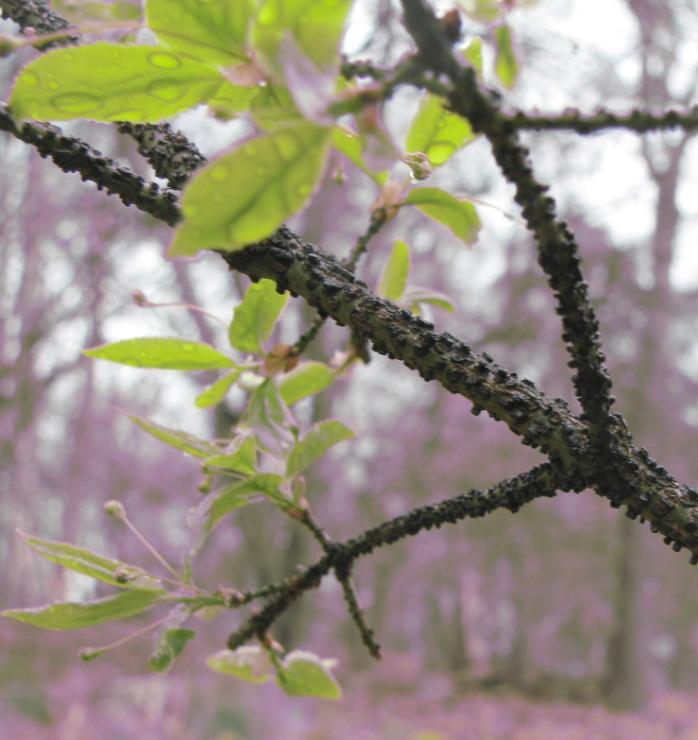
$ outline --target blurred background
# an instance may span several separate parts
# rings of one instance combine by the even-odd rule
[[[340,587],[330,578],[279,621],[273,635],[289,649],[302,647],[336,658],[345,696],[340,703],[286,697],[273,685],[254,687],[209,671],[203,663],[243,616],[232,612],[204,626],[167,676],[148,673],[149,635],[86,665],[76,657],[80,646],[108,643],[142,624],[119,623],[78,633],[50,633],[0,619],[0,733],[7,738],[601,738],[698,738],[698,572],[647,530],[588,491],[535,502],[516,514],[499,513],[406,540],[359,562],[354,576],[360,601],[385,650],[380,664],[368,657],[343,606]],[[186,513],[200,498],[198,465],[132,427],[124,410],[203,435],[225,435],[241,409],[242,397],[233,392],[218,412],[194,409],[194,398],[215,376],[122,368],[81,357],[82,348],[135,336],[181,336],[226,347],[222,325],[185,306],[200,306],[227,322],[248,281],[225,272],[215,255],[178,263],[163,258],[169,229],[39,158],[29,147],[2,134],[0,146],[0,609],[95,596],[94,582],[46,563],[19,541],[15,529],[90,547],[129,562],[153,565],[140,543],[102,513],[104,501],[120,498],[134,523],[174,562],[193,544]],[[549,184],[580,245],[619,403],[637,441],[682,482],[698,485],[698,356],[695,340],[698,318],[696,140],[680,132],[645,135],[613,131],[585,137],[566,133],[526,134],[537,176]],[[377,355],[300,411],[307,418],[335,415],[356,430],[357,438],[340,446],[310,474],[308,497],[320,521],[335,538],[346,538],[387,518],[525,470],[542,459],[500,424],[470,414],[470,404],[417,377],[400,364]],[[358,272],[374,286],[396,238],[406,239],[413,251],[412,283],[450,295],[454,313],[434,311],[431,320],[577,409],[553,301],[529,238],[485,142],[478,140],[453,157],[429,182],[475,200],[485,227],[471,248],[415,212],[403,212],[375,238]],[[522,73],[504,104],[530,111],[685,108],[696,103],[698,12],[694,0],[539,0],[509,13]],[[251,588],[283,576],[318,556],[317,546],[303,529],[267,506],[237,512],[215,531],[194,568],[201,585]],[[336,161],[313,203],[290,223],[295,230],[327,251],[342,257],[367,226],[376,186],[347,164],[344,184],[335,182]],[[347,35],[346,52],[391,64],[408,48],[394,0],[359,0]],[[244,122],[222,123],[195,109],[173,121],[210,156],[248,133]],[[153,177],[130,140],[106,125],[80,123],[63,126],[148,178]],[[404,89],[386,107],[386,121],[400,144],[419,97]],[[307,356],[326,360],[346,346],[346,331],[327,325]],[[293,299],[277,336],[292,343],[313,315]],[[35,51],[0,59],[0,86],[5,100],[15,72]],[[53,6],[64,15],[83,13],[80,3],[63,0]],[[135,304],[134,290],[153,303],[174,305],[146,309]],[[3,19],[0,34],[17,30]]]

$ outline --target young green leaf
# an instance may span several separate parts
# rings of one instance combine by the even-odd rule
[[[461,0],[461,4],[464,8],[466,14],[475,20],[485,23],[495,20],[507,9],[508,4],[502,0]]]
[[[339,46],[347,14],[352,4],[351,0],[262,0],[251,33],[251,41],[256,56],[277,79],[283,79],[283,70],[279,58],[279,53],[285,34],[291,34],[303,53],[321,70],[325,70],[337,63],[339,55]]]
[[[208,667],[217,672],[235,676],[250,682],[260,684],[265,683],[271,678],[274,668],[268,655],[260,646],[242,646],[234,651],[228,650],[222,650],[209,657],[206,662]]]
[[[352,162],[357,167],[369,176],[381,187],[386,183],[388,176],[387,172],[376,173],[368,167],[364,160],[361,136],[358,134],[339,127],[334,127],[332,135],[332,144],[334,148]]]
[[[447,192],[436,188],[421,187],[412,189],[405,199],[405,204],[416,206],[431,218],[446,225],[460,238],[467,244],[473,243],[477,238],[481,225],[477,211],[471,202],[459,199]]]
[[[433,166],[438,166],[446,162],[458,149],[471,142],[476,138],[468,121],[445,108],[442,100],[435,95],[425,94],[407,136],[406,147],[409,152],[422,152],[426,154]]]
[[[354,437],[354,432],[338,420],[328,420],[314,425],[311,429],[301,440],[296,443],[292,449],[287,462],[287,475],[292,476],[301,472],[321,457],[332,447],[341,441]]]
[[[254,101],[260,93],[260,88],[255,86],[247,87],[230,83],[227,80],[223,82],[214,95],[209,98],[207,104],[212,111],[220,117],[224,117],[231,118],[240,112],[250,110]],[[267,88],[261,88],[262,91]]]
[[[408,289],[405,295],[404,301],[414,313],[419,313],[419,307],[423,304],[428,304],[449,312],[454,312],[454,307],[447,295],[429,288],[421,288],[416,287]]]
[[[302,123],[303,119],[288,88],[277,84],[267,84],[260,89],[255,87],[256,93],[250,104],[250,111],[258,126],[266,131],[272,131],[287,126]]]
[[[7,610],[0,612],[0,616],[4,616],[42,628],[54,630],[64,630],[79,629],[107,622],[126,618],[143,612],[160,600],[166,592],[159,590],[125,590],[109,596],[91,601],[79,603],[75,602],[62,602],[36,608]]]
[[[194,630],[182,628],[166,629],[161,635],[154,649],[149,658],[148,662],[150,669],[156,672],[166,672],[171,666],[175,658],[181,653],[188,642],[195,637],[196,634]]]
[[[40,555],[50,561],[108,584],[124,588],[147,590],[151,589],[160,590],[162,585],[158,579],[148,575],[140,568],[102,556],[87,549],[66,543],[47,540],[25,534],[20,531],[20,535],[27,544]],[[124,580],[124,575],[130,576]]]
[[[200,408],[207,408],[219,404],[225,397],[229,389],[236,381],[242,372],[242,369],[237,369],[225,376],[206,388],[197,397],[195,401],[195,405]]]
[[[483,70],[482,47],[482,37],[475,36],[469,40],[465,47],[461,49],[462,54],[469,63],[476,71],[478,75],[482,75]]]
[[[263,279],[249,286],[241,303],[235,308],[232,321],[229,329],[229,340],[232,347],[242,352],[253,353],[263,353],[262,343],[268,339],[288,301],[289,297],[288,293],[279,294],[276,290],[276,286],[274,282],[268,279]]]
[[[251,496],[258,494],[265,496],[282,508],[288,508],[290,501],[279,489],[283,479],[278,475],[267,473],[260,473],[240,482],[236,482],[209,496],[203,504],[207,511],[205,530],[210,531],[216,526],[225,515],[247,504]]]
[[[176,51],[183,52],[201,60],[224,66],[229,66],[237,62],[246,61],[246,45],[247,29],[254,10],[254,0],[234,0],[234,2],[201,2],[201,0],[146,0],[146,17],[148,25],[161,41]]]
[[[397,240],[394,245],[387,263],[386,264],[381,275],[377,291],[379,295],[389,300],[396,302],[400,301],[405,291],[410,270],[410,256],[408,244],[401,240]]]
[[[323,363],[310,361],[302,364],[282,377],[279,383],[279,392],[284,402],[290,406],[309,396],[319,393],[331,384],[334,379],[335,375],[332,369]]]
[[[288,440],[292,436],[290,430],[296,423],[288,407],[284,402],[276,385],[271,379],[268,379],[252,391],[242,419],[239,426],[258,432],[262,431],[271,432],[272,436],[278,440]]]
[[[316,655],[306,651],[296,650],[287,655],[277,670],[276,680],[280,687],[288,694],[292,696],[312,696],[330,699],[341,699],[341,688],[332,674],[330,669],[335,661],[323,660]]]
[[[495,69],[497,76],[506,88],[512,88],[516,81],[519,71],[519,67],[513,46],[511,29],[507,24],[497,27],[495,33],[496,51]]]
[[[136,46],[100,42],[90,45],[49,51],[26,65],[17,77],[10,101],[12,112],[17,119],[64,120],[83,118],[100,121],[119,121],[150,122],[157,121],[210,99],[224,81],[215,68],[157,46]]]
[[[246,475],[252,475],[256,473],[257,453],[257,441],[254,435],[236,435],[229,447],[221,454],[210,457],[205,460],[205,465]]]
[[[299,210],[313,193],[323,170],[330,137],[330,129],[304,122],[277,130],[249,141],[217,159],[198,173],[183,193],[182,207],[185,219],[177,230],[169,252],[171,256],[183,255],[190,256],[205,248],[233,251],[270,236],[284,220]]]
[[[235,363],[228,357],[219,352],[210,345],[173,338],[134,338],[100,346],[82,351],[85,356],[102,359],[134,367],[168,369],[187,371],[235,367]]]
[[[151,421],[130,414],[128,418],[144,430],[156,438],[181,451],[199,458],[206,458],[220,453],[221,449],[215,444],[184,431],[168,428]]]

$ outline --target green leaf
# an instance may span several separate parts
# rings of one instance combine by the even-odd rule
[[[333,662],[320,659],[317,655],[304,651],[296,650],[288,654],[277,671],[277,684],[290,696],[312,696],[330,699],[341,699],[341,689],[331,672],[330,668]]]
[[[220,453],[221,449],[213,443],[181,430],[172,429],[133,415],[129,415],[129,419],[154,437],[179,450],[199,458],[206,458]]]
[[[269,131],[303,122],[303,117],[299,111],[290,92],[286,87],[276,84],[268,84],[261,88],[251,88],[257,92],[250,103],[250,111],[256,122],[262,129]]]
[[[420,187],[411,190],[405,200],[405,204],[416,206],[431,218],[446,225],[460,238],[467,244],[473,243],[477,238],[481,225],[477,211],[471,202],[459,199],[447,192],[436,188]]]
[[[90,45],[49,51],[25,66],[17,77],[10,101],[12,112],[17,119],[64,120],[83,118],[100,121],[114,121],[155,122],[208,100],[222,84],[222,78],[214,68],[156,46],[131,46],[101,42]]]
[[[476,71],[478,75],[482,75],[483,71],[482,46],[482,38],[477,36],[470,39],[461,51],[464,57],[468,62]]]
[[[400,302],[405,290],[410,270],[410,254],[408,245],[403,240],[397,240],[381,275],[377,291],[379,295],[389,300],[396,302]]]
[[[423,98],[417,113],[413,121],[407,136],[406,147],[409,152],[422,152],[428,156],[432,166],[438,166],[444,163],[460,148],[476,138],[468,121],[445,108],[442,100],[434,95],[426,94]]]
[[[161,584],[159,580],[146,574],[141,568],[99,555],[87,549],[66,543],[47,540],[19,532],[24,541],[43,558],[67,568],[111,585],[126,588],[146,590],[151,589],[161,590]],[[125,581],[123,576],[129,576]]]
[[[405,296],[405,302],[415,313],[419,313],[419,306],[422,304],[429,304],[449,312],[454,312],[454,307],[448,296],[438,291],[427,288],[419,288],[415,287],[409,289]]]
[[[302,364],[282,377],[279,384],[280,395],[285,403],[290,406],[307,397],[321,392],[333,382],[335,375],[331,368],[320,362],[309,361]]]
[[[465,13],[472,19],[485,23],[495,20],[509,7],[509,3],[504,0],[461,0],[461,4],[464,8]]]
[[[281,45],[285,35],[290,34],[303,52],[320,70],[324,70],[337,63],[341,38],[347,14],[352,4],[352,0],[261,0],[256,20],[252,27],[251,40],[256,57],[279,79],[283,77],[282,65],[278,57]]]
[[[290,430],[296,423],[288,407],[284,402],[278,388],[271,380],[269,378],[252,391],[240,425],[245,428],[256,430],[262,429],[269,430],[277,439],[284,440],[292,436]]]
[[[206,662],[207,666],[214,671],[234,676],[253,683],[261,684],[265,683],[271,678],[274,668],[268,655],[260,646],[242,646],[234,651],[228,650],[222,650],[209,657]]]
[[[176,51],[180,51],[202,60],[224,66],[228,66],[240,61],[246,61],[246,39],[248,25],[254,10],[254,0],[236,0],[225,2],[203,2],[199,0],[146,0],[146,17],[148,25],[161,41]]]
[[[200,408],[206,408],[217,405],[223,400],[231,386],[236,382],[242,372],[241,368],[236,370],[220,379],[206,388],[198,395],[195,401],[196,406]]]
[[[232,117],[238,113],[249,110],[259,94],[260,87],[247,87],[233,84],[225,80],[217,91],[207,102],[210,109],[220,116]]]
[[[234,483],[209,496],[203,503],[207,509],[207,515],[205,530],[210,531],[216,526],[225,515],[247,504],[251,496],[259,494],[266,496],[278,506],[285,509],[291,504],[288,498],[278,489],[283,480],[281,476],[268,473],[259,473],[243,481]]]
[[[359,134],[352,132],[340,127],[334,127],[332,134],[332,144],[334,148],[346,157],[357,167],[372,178],[379,186],[383,186],[387,180],[388,176],[387,172],[376,173],[367,166],[364,160],[363,151],[362,140]]]
[[[495,71],[502,84],[507,88],[512,88],[516,81],[519,71],[519,67],[513,47],[511,28],[507,25],[502,25],[495,30],[496,54]]]
[[[292,476],[301,472],[321,457],[332,447],[338,443],[354,436],[354,432],[338,420],[328,420],[314,425],[308,433],[299,441],[295,444],[289,456],[287,464],[287,475]]]
[[[195,630],[180,628],[165,630],[148,660],[149,667],[156,672],[166,672],[171,666],[175,658],[181,653],[188,642],[196,636]]]
[[[195,632],[190,629],[185,629],[181,626],[191,615],[191,610],[189,606],[179,603],[169,613],[165,622],[156,633],[154,637],[154,647],[148,661],[150,669],[157,672],[165,672],[170,668],[175,658],[180,655],[188,642],[195,637]]]
[[[197,370],[206,370],[231,367],[236,366],[232,360],[209,345],[172,338],[134,338],[100,346],[83,351],[83,354],[89,357],[106,360],[134,367],[168,369],[188,371]]]
[[[0,616],[4,616],[42,628],[54,630],[64,630],[79,629],[136,615],[148,609],[165,595],[165,591],[151,590],[126,590],[106,597],[86,602],[62,602],[36,608],[7,610],[0,612]]]
[[[200,249],[211,248],[233,251],[270,236],[279,225],[302,207],[312,194],[323,171],[330,135],[329,129],[302,122],[251,140],[217,159],[198,173],[183,193],[182,207],[185,219],[176,232],[169,255],[195,255]]]
[[[237,435],[233,440],[229,448],[225,450],[224,454],[220,454],[205,459],[205,466],[219,468],[247,475],[252,475],[256,473],[257,453],[257,441],[254,435]]]
[[[286,305],[289,298],[289,293],[279,294],[276,290],[276,285],[272,280],[264,279],[249,286],[241,303],[235,308],[232,321],[229,329],[229,341],[232,347],[246,353],[259,353],[263,352],[262,342],[267,340]]]

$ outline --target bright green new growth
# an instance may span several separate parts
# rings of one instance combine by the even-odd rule
[[[235,0],[231,2],[201,2],[201,0],[146,0],[146,18],[149,26],[162,42],[174,50],[189,54],[199,59],[224,66],[247,61],[246,51],[247,31],[254,9],[254,0]]]
[[[333,446],[342,441],[354,437],[354,432],[338,420],[328,420],[314,425],[308,433],[299,441],[294,446],[289,456],[287,464],[287,475],[292,476],[301,472],[320,458]]]
[[[481,224],[477,211],[471,202],[459,199],[445,191],[435,188],[420,187],[410,191],[405,200],[405,204],[416,206],[431,218],[446,225],[461,239],[469,245],[477,239]]]
[[[502,83],[506,88],[510,88],[514,86],[519,72],[519,66],[515,54],[513,46],[511,28],[507,25],[502,25],[497,28],[495,32],[495,38],[497,50],[495,65],[495,71]]]
[[[81,603],[73,602],[56,603],[37,608],[6,610],[0,613],[0,616],[12,618],[41,628],[55,630],[66,630],[79,629],[136,615],[148,609],[166,594],[162,590],[126,590],[103,598]]]
[[[140,568],[102,556],[87,549],[66,543],[47,540],[25,534],[20,532],[20,535],[29,546],[45,559],[77,572],[108,584],[122,588],[149,590],[161,590],[161,584],[159,580],[145,574]],[[129,579],[117,578],[118,573],[130,575]]]
[[[330,130],[304,121],[248,141],[206,167],[185,191],[182,202],[185,221],[177,230],[169,252],[171,256],[192,255],[205,248],[233,251],[269,236],[287,218],[299,210],[312,194],[322,173],[330,138]]]
[[[83,355],[97,359],[102,359],[134,367],[178,370],[183,371],[206,370],[234,367],[235,363],[228,357],[219,352],[210,345],[173,338],[136,338],[104,345],[83,351]]]
[[[195,405],[200,408],[207,408],[219,404],[225,397],[230,388],[238,379],[242,371],[241,369],[237,369],[225,376],[206,388],[197,397],[195,401]]]
[[[351,0],[262,0],[251,33],[251,38],[253,49],[269,71],[279,80],[283,80],[283,65],[278,58],[280,47],[285,36],[291,35],[302,51],[321,71],[330,68],[338,61],[339,45],[346,17],[351,5]]]
[[[403,296],[406,288],[410,270],[410,256],[408,244],[401,240],[397,240],[394,245],[389,258],[382,272],[377,290],[378,294],[393,302],[399,302]]]
[[[263,279],[249,286],[241,303],[236,307],[229,330],[229,341],[232,347],[246,353],[263,353],[262,343],[268,339],[274,327],[285,307],[290,297],[288,293],[278,294],[274,281]]]
[[[422,152],[428,156],[432,166],[438,166],[444,163],[459,149],[476,138],[468,121],[446,109],[442,100],[436,96],[427,93],[423,98],[407,136],[406,147],[408,152]]]
[[[310,361],[302,364],[292,371],[282,376],[279,385],[279,392],[285,404],[291,406],[303,399],[320,392],[330,385],[334,379],[335,375],[331,368],[324,364],[319,362]]]
[[[277,682],[286,693],[292,696],[312,696],[330,699],[341,699],[341,690],[330,670],[331,661],[324,661],[314,654],[304,651],[297,650],[288,654],[279,668],[277,674]]]
[[[221,449],[213,443],[181,430],[171,429],[131,414],[129,418],[137,425],[157,439],[187,454],[201,458],[207,458],[220,453]]]
[[[223,79],[215,68],[157,46],[134,46],[100,42],[91,45],[50,51],[25,66],[17,77],[10,101],[12,112],[17,119],[62,120],[82,118],[100,121],[114,121],[155,122],[207,100],[222,86]]]

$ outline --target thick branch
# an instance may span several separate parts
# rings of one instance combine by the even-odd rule
[[[50,124],[29,122],[19,124],[14,120],[5,104],[0,103],[0,129],[33,146],[43,158],[50,157],[60,169],[66,172],[78,172],[83,180],[95,182],[99,189],[105,189],[108,193],[118,195],[126,206],[134,204],[141,210],[173,226],[181,218],[176,202],[177,196],[173,191],[159,188],[155,183],[146,184],[145,180],[76,137],[67,136],[57,127]]]

